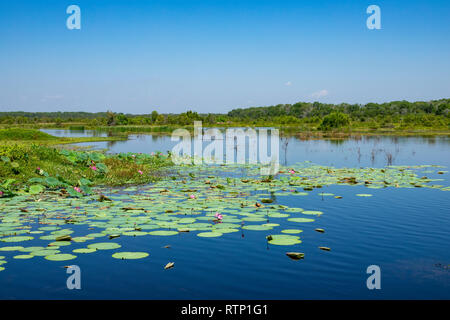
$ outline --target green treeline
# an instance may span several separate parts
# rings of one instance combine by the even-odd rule
[[[273,106],[244,108],[235,109],[225,114],[201,114],[191,111],[178,114],[160,114],[156,111],[146,114],[138,115],[108,112],[91,113],[85,112],[0,112],[0,124],[6,125],[25,124],[49,124],[66,127],[70,125],[74,128],[105,126],[167,126],[165,125],[180,126],[192,125],[193,121],[199,120],[208,125],[268,125],[291,126],[301,129],[311,129],[326,130],[336,128],[364,128],[369,129],[390,128],[394,129],[417,128],[428,128],[448,130],[450,126],[450,98],[425,102],[396,101],[378,104],[370,103],[364,105],[343,103],[338,105],[332,104],[300,102],[293,104],[281,104]]]

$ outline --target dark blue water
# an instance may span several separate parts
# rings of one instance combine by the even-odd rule
[[[64,262],[53,262],[39,258],[17,261],[9,257],[12,253],[2,251],[0,255],[7,256],[8,264],[6,269],[0,273],[0,298],[66,299],[70,298],[155,299],[450,299],[450,269],[445,267],[450,265],[450,192],[425,188],[403,189],[398,188],[370,189],[371,198],[356,197],[356,193],[369,193],[363,186],[329,186],[312,192],[306,197],[277,197],[277,203],[322,211],[325,213],[307,226],[300,225],[302,243],[298,246],[305,254],[305,259],[297,261],[287,258],[284,252],[291,251],[289,246],[268,246],[265,240],[266,232],[252,231],[226,234],[218,238],[200,238],[191,232],[169,237],[121,237],[119,242],[129,251],[145,251],[151,253],[147,259],[122,261],[112,259],[108,250],[86,255],[79,254],[76,260]],[[318,140],[302,141],[290,137],[286,152],[281,148],[281,162],[292,163],[308,160],[318,164],[345,167],[428,164],[450,166],[450,139],[446,137],[420,138],[365,137],[360,140],[333,141]],[[170,150],[175,143],[170,141],[170,137],[131,136],[129,142],[95,143],[96,148],[110,148],[110,152],[146,152]],[[70,290],[66,288],[67,271],[61,266],[76,264],[82,269],[82,290]],[[381,269],[381,290],[368,290],[366,284],[368,265],[378,265]],[[271,222],[283,224],[274,230],[299,228],[299,224],[272,217]],[[428,177],[445,179],[438,184],[450,185],[449,174],[439,175],[435,173],[422,173]],[[321,191],[343,196],[340,200],[320,196]],[[163,266],[170,261],[175,261],[175,268],[164,271]],[[330,252],[320,251],[319,245],[333,248]],[[315,227],[327,230],[324,234],[314,232]],[[70,248],[85,247],[87,243],[79,243]],[[166,245],[171,245],[170,250],[162,247]]]

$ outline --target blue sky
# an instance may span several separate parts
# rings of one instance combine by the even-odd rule
[[[183,112],[190,109],[202,112],[226,112],[234,108],[306,101],[364,103],[397,100],[426,100],[450,97],[450,1],[414,1],[334,1],[330,0],[290,1],[273,0],[245,1],[178,1],[114,0],[30,1],[0,1],[0,110],[47,111],[104,111],[108,109],[124,113]],[[81,30],[69,30],[66,26],[66,7],[76,3],[81,9]],[[381,30],[368,30],[366,8],[373,3],[381,8]]]

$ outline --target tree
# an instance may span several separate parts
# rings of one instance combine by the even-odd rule
[[[110,126],[114,126],[116,124],[115,113],[109,110],[107,112],[107,125]]]
[[[328,130],[342,127],[348,125],[350,122],[349,117],[348,115],[341,112],[333,112],[328,115],[324,117],[318,129],[321,130]]]
[[[153,123],[155,123],[158,118],[158,113],[157,111],[153,111],[151,114],[151,118]]]

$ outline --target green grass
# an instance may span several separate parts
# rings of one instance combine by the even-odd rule
[[[46,141],[58,139],[58,138],[51,135],[38,130],[18,128],[9,128],[5,129],[0,129],[0,140],[19,141]]]
[[[0,129],[0,196],[10,196],[22,192],[28,192],[34,184],[32,190],[59,189],[66,189],[72,192],[74,187],[84,187],[83,192],[88,192],[91,186],[103,185],[114,186],[130,184],[142,184],[157,180],[164,172],[162,168],[171,165],[170,157],[159,154],[152,156],[145,154],[130,154],[106,155],[100,152],[66,150],[59,146],[52,146],[56,144],[61,144],[90,141],[111,140],[110,138],[60,138],[32,129],[11,128],[9,129]]]

